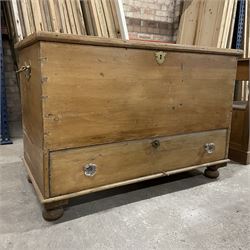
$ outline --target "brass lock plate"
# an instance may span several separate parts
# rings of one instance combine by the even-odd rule
[[[160,65],[164,63],[166,58],[166,52],[162,51],[157,51],[159,52],[155,52],[155,56],[156,62]]]

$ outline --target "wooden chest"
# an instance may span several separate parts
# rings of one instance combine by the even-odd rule
[[[41,201],[46,207],[44,218],[51,219],[61,216],[63,211],[60,207],[68,198],[117,186],[188,170],[208,165],[206,174],[211,177],[218,177],[217,167],[227,162],[234,82],[236,75],[237,58],[242,51],[205,48],[199,48],[155,43],[58,34],[41,32],[32,35],[16,45],[19,57],[22,99],[24,142],[24,157],[29,175]]]

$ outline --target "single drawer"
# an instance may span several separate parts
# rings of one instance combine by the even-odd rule
[[[120,182],[171,170],[183,168],[215,161],[225,159],[226,153],[227,130],[218,130],[174,136],[140,140],[85,147],[76,149],[67,149],[50,153],[50,196],[55,196],[70,193]]]

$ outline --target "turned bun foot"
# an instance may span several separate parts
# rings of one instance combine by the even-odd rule
[[[62,217],[64,213],[64,211],[63,207],[59,207],[59,208],[52,209],[50,210],[44,209],[42,214],[44,219],[47,221],[53,221],[58,219]]]
[[[28,177],[26,177],[28,182],[32,184],[32,181],[29,175],[26,176]]]
[[[68,203],[68,199],[64,200],[48,203],[44,204],[44,207],[43,214],[42,214],[44,219],[48,221],[53,221],[58,219],[63,216],[64,212],[64,210],[63,206],[67,205]]]
[[[214,179],[218,178],[219,176],[218,166],[211,166],[207,167],[207,168],[204,173],[205,176],[209,178]]]

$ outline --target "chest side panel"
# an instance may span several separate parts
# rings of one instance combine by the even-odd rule
[[[22,67],[24,65],[31,65],[31,73],[30,78],[25,78],[25,72],[20,73],[21,100],[22,104],[23,135],[24,145],[24,157],[27,164],[42,194],[44,194],[44,183],[43,160],[43,127],[42,104],[41,74],[40,55],[40,47],[39,42],[30,46],[19,51],[19,67]]]

